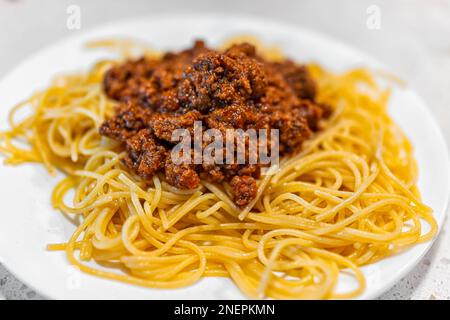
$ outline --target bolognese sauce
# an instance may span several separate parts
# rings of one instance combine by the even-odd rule
[[[192,48],[177,53],[169,52],[159,59],[145,57],[112,67],[104,76],[104,89],[107,96],[120,102],[114,116],[104,122],[100,128],[101,135],[123,142],[126,150],[125,165],[147,180],[159,172],[163,173],[168,183],[180,189],[196,189],[202,179],[214,182],[228,182],[234,202],[239,206],[245,206],[256,196],[257,188],[256,180],[261,174],[262,164],[215,163],[207,162],[199,164],[175,164],[171,158],[171,151],[177,142],[172,141],[172,132],[176,129],[186,129],[194,136],[194,122],[201,121],[203,130],[216,129],[224,133],[228,129],[279,129],[279,155],[286,155],[298,151],[305,140],[315,131],[319,130],[319,120],[329,115],[329,108],[316,102],[316,85],[306,67],[295,63],[288,59],[281,62],[269,61],[258,55],[254,46],[247,43],[233,45],[224,51],[210,49],[201,41],[196,41]]]

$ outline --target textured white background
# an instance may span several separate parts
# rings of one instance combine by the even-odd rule
[[[187,1],[103,0],[0,0],[0,77],[29,55],[63,37],[79,32],[66,29],[67,6],[74,4],[81,8],[81,31],[119,19],[170,12],[214,12],[247,14],[287,22],[326,33],[369,53],[388,65],[423,97],[432,110],[441,126],[447,141],[450,141],[450,0],[345,0],[337,1],[309,0],[295,1],[275,0],[244,1],[240,0],[214,1],[209,0]],[[385,299],[450,299],[450,219],[447,219],[438,239],[429,253],[414,270],[380,298]],[[41,299],[40,295],[13,277],[0,263],[0,299]],[[367,29],[366,22],[368,17],[366,10],[371,5],[377,5],[381,11],[381,28],[377,30]],[[2,106],[0,92],[0,112],[6,112],[11,106]]]

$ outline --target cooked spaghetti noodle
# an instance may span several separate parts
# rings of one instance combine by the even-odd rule
[[[0,152],[7,154],[6,163],[40,162],[53,174],[57,168],[68,175],[55,187],[52,197],[53,206],[67,214],[82,216],[81,222],[67,243],[48,245],[49,250],[65,250],[70,263],[87,273],[106,278],[154,288],[175,288],[190,285],[206,276],[228,277],[250,298],[300,299],[349,298],[358,296],[365,289],[365,279],[359,267],[375,262],[433,237],[437,228],[431,209],[422,203],[416,186],[417,170],[411,144],[387,114],[388,91],[378,86],[370,73],[362,68],[338,75],[330,73],[317,66],[309,67],[318,84],[318,100],[336,108],[325,124],[325,129],[306,142],[300,154],[281,160],[279,172],[264,176],[259,181],[257,197],[244,209],[236,207],[223,185],[203,181],[196,190],[180,190],[168,184],[162,175],[155,175],[151,181],[142,180],[122,164],[123,149],[119,144],[98,135],[98,127],[113,111],[114,103],[103,94],[101,83],[104,73],[114,62],[105,61],[97,64],[87,73],[60,77],[47,89],[36,94],[13,109],[9,118],[10,130],[0,134]],[[347,292],[337,292],[337,283],[342,269],[350,269],[358,286]],[[31,107],[31,115],[20,121],[16,121],[16,112],[23,107]],[[118,267],[125,272],[93,268],[87,262],[92,260],[104,266]]]

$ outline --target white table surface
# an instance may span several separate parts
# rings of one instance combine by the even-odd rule
[[[78,5],[81,10],[81,31],[119,19],[170,12],[213,12],[249,14],[287,22],[326,33],[369,53],[388,65],[423,97],[440,123],[447,141],[450,141],[450,0],[361,0],[321,1],[313,0],[291,1],[284,0],[234,1],[212,1],[208,0],[188,1],[108,0],[0,0],[0,77],[32,53],[61,38],[79,31],[69,30],[66,26],[68,5]],[[431,250],[414,270],[380,298],[385,299],[450,299],[450,219],[447,219],[438,239]],[[42,299],[40,295],[12,276],[0,263],[0,299]],[[378,5],[381,14],[380,29],[369,29],[366,23],[368,16],[366,10],[371,5]],[[0,106],[3,113],[11,106]]]

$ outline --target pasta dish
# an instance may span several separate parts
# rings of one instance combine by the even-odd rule
[[[236,41],[218,49],[209,49],[203,41],[196,41],[192,47],[179,52],[157,53],[144,49],[139,57],[129,56],[130,44],[102,42],[124,49],[124,59],[117,61],[99,61],[87,72],[58,76],[47,89],[38,92],[12,109],[9,118],[10,129],[0,133],[0,151],[9,165],[31,162],[42,163],[52,175],[59,169],[66,177],[56,185],[51,198],[54,208],[68,215],[80,217],[80,223],[66,243],[48,244],[48,250],[64,250],[69,262],[88,274],[147,287],[171,289],[190,285],[205,277],[228,277],[249,298],[296,299],[332,299],[356,297],[364,291],[365,283],[361,268],[433,238],[438,229],[430,207],[422,202],[416,184],[418,174],[411,144],[388,114],[389,89],[378,84],[373,73],[365,69],[354,69],[341,74],[332,73],[316,65],[299,64],[260,44]],[[345,293],[336,289],[342,270],[347,270],[355,280],[355,288]]]

